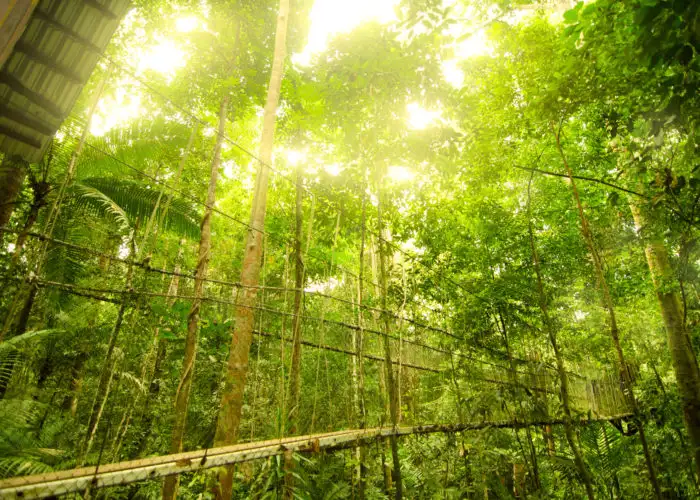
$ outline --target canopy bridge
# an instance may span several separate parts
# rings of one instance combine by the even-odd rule
[[[517,429],[529,426],[541,426],[562,425],[564,421],[559,419],[533,422],[500,421],[465,424],[437,424],[416,426],[382,427],[367,429],[356,429],[302,436],[268,440],[137,460],[24,477],[0,481],[0,493],[4,498],[23,499],[44,498],[145,481],[176,474],[197,473],[208,469],[281,455],[292,452],[318,453],[322,450],[334,450],[365,445],[372,442],[385,439],[392,435],[403,436],[437,433],[453,433],[489,429]],[[615,421],[632,418],[631,414],[611,416],[575,421],[576,425],[584,425],[599,422]]]
[[[248,231],[255,231],[235,209],[213,208],[219,230],[227,236],[213,241],[211,270],[204,279],[205,294],[195,296],[192,266],[195,245],[165,233],[159,203],[168,207],[178,198],[198,208],[207,204],[159,172],[162,162],[180,163],[180,170],[195,167],[182,144],[173,155],[165,144],[139,163],[119,151],[115,140],[89,137],[90,119],[72,115],[64,125],[67,137],[52,148],[53,158],[71,165],[52,211],[42,228],[0,229],[6,241],[16,240],[16,253],[24,251],[25,261],[13,258],[12,271],[22,270],[19,280],[8,272],[4,293],[14,293],[0,337],[0,374],[4,401],[19,400],[30,393],[47,407],[41,424],[68,418],[85,440],[76,444],[76,458],[58,462],[54,471],[0,480],[1,498],[49,498],[150,481],[176,474],[196,474],[207,469],[295,453],[316,453],[363,446],[395,436],[549,427],[566,423],[558,414],[559,375],[547,350],[527,345],[518,349],[520,357],[496,343],[475,344],[464,331],[455,331],[454,312],[435,307],[424,287],[442,291],[458,289],[473,300],[485,300],[396,244],[367,228],[368,248],[383,240],[394,250],[393,285],[400,290],[384,309],[371,300],[359,300],[356,290],[365,286],[366,296],[378,295],[379,284],[371,264],[363,268],[358,247],[344,248],[345,259],[336,259],[338,234],[365,234],[366,220],[350,219],[322,187],[305,186],[315,203],[326,203],[337,220],[326,234],[314,236],[312,207],[305,256],[311,285],[301,290],[290,285],[289,258],[293,246],[286,228],[278,226],[264,230],[266,250],[257,303],[253,307],[238,300],[243,285],[231,278],[240,270],[224,264],[234,260]],[[155,408],[172,411],[171,400],[179,388],[163,382],[166,364],[172,372],[178,368],[177,350],[183,335],[173,319],[196,299],[204,302],[202,343],[206,343],[209,357],[200,356],[193,384],[204,378],[209,385],[193,398],[204,407],[220,396],[218,375],[225,349],[218,349],[235,307],[250,307],[256,314],[255,339],[246,394],[247,407],[237,446],[206,447],[212,436],[200,436],[196,451],[165,455],[162,444],[154,443]],[[114,178],[128,175],[148,183],[157,200],[145,224],[134,224],[127,237],[85,235],[71,210],[85,202],[67,188],[74,182],[94,197],[105,196],[117,206],[126,192],[95,178],[105,170]],[[576,426],[631,419],[616,371],[597,375],[592,368],[571,363],[567,375]],[[51,300],[87,310],[84,326],[71,337],[83,350],[68,357],[71,382],[51,368],[51,346],[38,373],[22,362],[22,346],[51,336],[53,344],[72,334],[53,327],[47,334],[26,327],[40,322],[32,312]],[[290,296],[303,292],[302,327],[303,364],[309,373],[301,403],[307,419],[300,425],[299,436],[287,436],[286,422],[289,351],[293,338],[289,324],[295,317]],[[129,74],[152,99],[160,100],[169,113],[183,117],[185,124],[167,125],[160,135],[170,137],[206,123],[187,108],[176,103],[123,67],[107,59],[111,70],[106,79]],[[382,365],[394,367],[401,413],[399,425],[387,426],[387,382]],[[377,381],[367,392],[365,429],[357,418],[357,376],[361,371]],[[180,210],[180,224],[186,228],[199,225],[197,210]],[[85,379],[105,381],[105,392],[79,389]],[[59,259],[81,269],[58,276],[55,265]],[[276,170],[276,188],[283,191],[289,178]],[[244,146],[224,135],[226,142],[257,161]],[[285,218],[285,209],[271,208],[272,220]],[[313,239],[323,240],[332,249],[314,248]],[[531,338],[543,333],[527,324]],[[378,318],[390,317],[391,332]],[[25,327],[17,333],[17,321]]]

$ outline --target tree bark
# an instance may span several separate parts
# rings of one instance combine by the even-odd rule
[[[384,234],[382,183],[381,169],[377,169],[378,176],[377,183],[378,202],[377,207],[379,237],[378,246],[379,244],[380,291],[381,295],[380,299],[384,331],[388,335],[391,330],[391,319],[387,309],[387,255],[388,251]],[[383,343],[391,419],[393,427],[397,427],[399,423],[399,413],[397,391],[392,363],[390,339],[384,335]],[[398,451],[398,438],[393,434],[390,438],[393,466],[392,474],[395,485],[395,499],[400,500],[403,494],[400,461]]]
[[[555,329],[549,314],[547,297],[544,288],[538,255],[536,247],[532,221],[530,214],[530,193],[531,177],[528,186],[528,197],[527,201],[529,238],[534,268],[535,270],[540,309],[542,313],[544,324],[555,358],[560,385],[560,393],[564,417],[564,426],[566,438],[573,455],[575,465],[584,484],[587,496],[591,500],[595,499],[592,480],[581,453],[574,438],[574,430],[571,422],[572,418],[567,375],[563,355],[559,346]],[[554,455],[554,446],[551,425],[546,427],[545,435],[551,436],[551,446],[550,455]]]
[[[214,442],[216,446],[235,443],[240,425],[244,391],[248,372],[248,363],[254,325],[254,307],[256,300],[261,266],[262,240],[265,219],[269,172],[272,156],[276,118],[286,54],[286,40],[289,11],[289,0],[280,0],[275,39],[275,48],[264,114],[259,155],[260,161],[251,213],[250,225],[245,248],[240,281],[244,288],[239,299],[241,305],[236,309],[229,356],[223,377],[222,396]],[[228,466],[219,476],[219,484],[213,489],[217,499],[230,499],[232,494],[233,468]]]
[[[17,236],[12,261],[12,267],[16,266],[22,253],[28,237],[29,233],[36,222],[38,218],[40,210],[46,203],[46,198],[50,189],[50,185],[46,182],[42,182],[36,181],[32,178],[31,184],[33,192],[33,199],[24,225],[21,231]]]
[[[175,421],[171,438],[170,453],[178,453],[182,451],[187,417],[189,398],[193,380],[195,366],[200,314],[204,284],[207,273],[211,247],[211,220],[216,197],[216,187],[221,157],[221,151],[224,135],[229,98],[227,94],[222,100],[220,107],[218,133],[211,165],[210,177],[206,201],[206,206],[201,225],[201,231],[196,268],[193,293],[194,297],[188,316],[188,324],[182,370],[175,398]],[[167,476],[164,482],[162,494],[163,500],[170,500],[176,498],[179,481],[179,475]]]
[[[630,198],[629,203],[636,227],[645,244],[645,254],[667,334],[668,344],[674,370],[682,401],[684,423],[689,436],[695,461],[696,472],[700,478],[700,372],[696,355],[693,349],[686,326],[680,298],[675,286],[677,282],[670,264],[667,250],[662,241],[646,235],[647,227],[647,219],[644,209],[634,200]]]
[[[290,394],[289,398],[290,406],[288,414],[289,434],[294,436],[298,430],[298,421],[300,409],[301,381],[301,313],[303,297],[304,275],[304,265],[302,253],[303,215],[302,197],[303,193],[302,176],[302,168],[300,163],[297,167],[296,200],[296,221],[294,246],[295,266],[295,292],[294,296],[292,352],[290,375]],[[286,463],[294,460],[292,453],[285,455],[284,498],[291,500],[294,496],[294,479],[293,472],[295,463]]]
[[[82,466],[91,448],[110,390],[111,384],[117,364],[114,353],[119,335],[121,331],[125,314],[129,303],[129,297],[125,294],[122,298],[113,329],[108,341],[107,350],[102,368],[95,398],[88,422],[87,431],[83,442],[78,452],[76,462],[78,466]],[[129,265],[125,282],[125,291],[133,292],[132,284],[133,278],[133,265]],[[134,240],[138,225],[138,221],[130,239],[130,256],[135,255],[135,244]]]
[[[40,209],[44,206],[46,197],[49,189],[49,184],[44,182],[32,182],[33,193],[33,197],[28,214],[22,229],[17,236],[9,270],[7,274],[9,277],[13,275],[22,255],[29,233],[36,222],[37,221]],[[18,320],[18,325],[15,330],[14,335],[22,334],[26,329],[27,323],[31,313],[38,289],[35,284],[29,283],[21,285],[18,291],[7,314],[5,321],[0,332],[0,343],[4,339],[7,333],[11,330],[12,324],[16,310],[19,305],[19,300],[24,292],[26,295]]]
[[[76,417],[78,398],[81,391],[83,379],[83,368],[88,356],[86,353],[81,352],[76,355],[71,368],[70,389],[64,400],[63,405],[63,410],[69,410],[72,417]]]
[[[18,197],[27,172],[28,164],[19,157],[15,157],[5,156],[0,165],[0,227],[6,226],[11,218]]]
[[[295,268],[295,288],[293,316],[293,335],[290,380],[290,408],[288,415],[290,427],[289,431],[292,436],[297,433],[301,385],[301,312],[303,297],[304,265],[302,253],[303,216],[302,197],[302,177],[301,166],[297,166],[296,204],[296,231],[294,244]]]
[[[624,395],[635,418],[639,431],[639,436],[642,446],[648,471],[650,475],[650,481],[656,497],[661,499],[662,495],[646,437],[643,423],[639,417],[639,408],[633,388],[631,376],[619,338],[619,331],[616,318],[614,303],[605,276],[602,260],[598,251],[587,219],[584,212],[572,170],[567,160],[561,145],[560,136],[554,129],[554,124],[550,123],[551,130],[555,138],[558,151],[567,173],[577,207],[583,237],[594,265],[595,275],[602,297],[602,304],[608,315],[610,333],[614,348],[616,352]]]
[[[366,427],[365,385],[364,380],[364,319],[362,310],[364,291],[363,281],[366,235],[366,196],[363,196],[361,218],[361,236],[359,258],[357,309],[358,330],[353,332],[353,336],[355,356],[353,358],[353,376],[355,384],[355,403],[357,414],[358,428],[362,429]],[[366,453],[363,447],[357,447],[355,451],[358,464],[356,471],[358,488],[358,498],[361,500],[365,499],[365,491],[366,487],[364,462]],[[339,227],[339,223],[336,228],[336,237]]]

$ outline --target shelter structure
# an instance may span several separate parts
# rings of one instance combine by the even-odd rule
[[[130,0],[10,0],[5,12],[0,13],[0,151],[7,156],[20,158],[31,163],[41,159],[51,139],[71,110],[128,7]]]
[[[56,132],[70,112],[129,6],[129,0],[10,0],[0,7],[0,151],[3,155],[0,167],[0,228],[8,222],[26,174],[27,164],[40,161]]]

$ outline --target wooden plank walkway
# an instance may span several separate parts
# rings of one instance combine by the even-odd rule
[[[289,450],[295,452],[314,452],[351,447],[364,444],[393,435],[401,436],[436,433],[448,433],[497,428],[520,428],[532,426],[559,425],[565,423],[561,418],[529,422],[503,421],[457,424],[435,424],[415,426],[379,427],[368,429],[356,429],[247,443],[116,463],[14,478],[0,481],[0,499],[32,499],[49,497],[119,485],[123,485],[170,475],[191,472],[280,455]],[[577,420],[572,421],[576,425],[584,425],[594,422],[603,422],[620,419],[630,418],[632,414],[622,414],[616,416]]]

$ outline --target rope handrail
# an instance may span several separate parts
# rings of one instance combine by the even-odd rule
[[[126,265],[133,265],[147,272],[151,272],[194,280],[195,276],[185,273],[153,267],[145,260],[141,262],[108,254],[94,249],[48,236],[42,233],[29,231],[25,233],[27,236],[35,238],[41,241],[46,241],[70,248],[86,252],[96,256],[108,258]],[[422,323],[394,312],[367,305],[359,305],[361,309],[387,314],[399,320],[408,322],[420,328],[432,331],[460,341],[465,339],[445,329]],[[260,285],[254,286],[244,285],[239,282],[229,281],[203,277],[203,281],[238,288],[245,288],[286,292],[297,292],[297,288],[287,287],[277,287]],[[359,306],[350,300],[321,292],[301,290],[306,294],[314,295],[338,302],[349,304],[354,307]],[[0,232],[17,234],[22,231],[6,228],[0,228]],[[534,363],[533,361],[519,358],[512,358],[516,362],[522,364]],[[567,371],[568,375],[580,378],[578,374]],[[556,370],[552,365],[544,364],[547,369]],[[481,345],[482,349],[493,352],[493,350]],[[470,346],[473,351],[478,351],[474,347]]]
[[[131,289],[127,290],[121,289],[110,289],[90,287],[39,279],[35,279],[36,286],[44,286],[92,294],[103,294],[123,296],[127,295],[189,300],[194,300],[194,296]],[[451,351],[414,340],[403,338],[375,329],[363,327],[362,331],[415,346],[447,356],[454,356],[499,368],[505,371],[510,371],[509,367],[488,361],[479,359],[464,353]],[[268,307],[247,305],[235,301],[207,296],[198,298],[203,301],[235,306],[290,317],[294,317],[293,313]],[[361,329],[358,325],[337,320],[333,320],[309,315],[301,315],[301,319],[325,323],[327,323],[357,331]],[[119,301],[105,296],[104,301],[116,303]],[[520,375],[531,375],[530,373],[519,371],[515,372]]]

